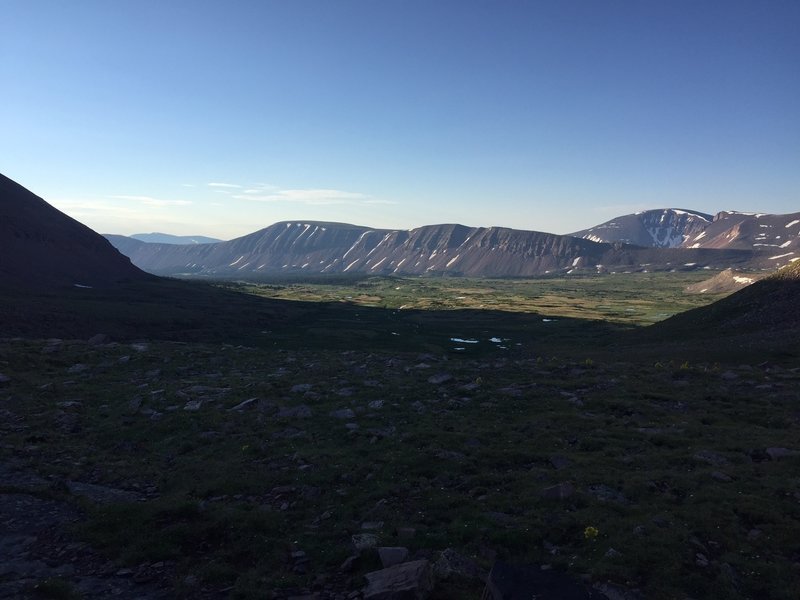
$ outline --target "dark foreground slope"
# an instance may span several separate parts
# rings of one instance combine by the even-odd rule
[[[713,304],[679,314],[638,333],[640,338],[652,342],[704,349],[708,354],[743,353],[752,353],[756,356],[779,355],[800,356],[800,267],[800,261],[796,261],[772,275],[757,282]]]
[[[115,249],[107,240],[84,225],[62,213],[34,194],[5,176],[0,175],[0,287],[48,290],[69,286],[106,286],[125,281],[141,281],[152,278],[131,264],[130,260]]]

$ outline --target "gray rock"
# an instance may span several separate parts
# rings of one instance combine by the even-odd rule
[[[11,382],[11,378],[1,373],[0,374],[0,386],[4,386],[9,384]]]
[[[343,408],[345,409],[340,409],[332,411],[329,414],[331,417],[345,420],[350,419],[354,419],[356,416],[355,412],[349,408]]]
[[[92,346],[96,346],[100,345],[107,344],[110,340],[109,336],[105,334],[97,334],[88,339],[88,344]]]
[[[562,470],[569,467],[572,464],[570,460],[563,456],[559,455],[554,455],[550,457],[549,461],[553,468],[557,470]]]
[[[383,567],[386,568],[405,562],[409,554],[409,550],[404,547],[378,547],[378,553]]]
[[[439,558],[434,565],[434,572],[436,576],[442,579],[446,579],[452,576],[471,579],[478,579],[482,578],[483,574],[475,561],[457,552],[450,547],[441,552]]]
[[[448,382],[454,378],[448,373],[439,373],[441,374],[434,375],[428,378],[428,382],[435,385],[440,385]]]
[[[260,398],[255,397],[243,401],[228,410],[233,411],[242,411],[250,408],[254,408],[258,402]]]
[[[186,402],[183,408],[184,411],[188,411],[192,412],[197,411],[202,407],[203,401],[201,400],[193,400]]]
[[[796,456],[800,455],[800,452],[781,447],[770,447],[766,449],[766,454],[773,460],[777,460],[788,457]]]
[[[381,529],[384,525],[384,521],[366,521],[362,523],[361,528],[363,530],[377,530]]]
[[[714,471],[711,473],[711,477],[719,481],[725,482],[729,482],[733,479],[728,475],[720,471]]]
[[[694,459],[700,461],[705,462],[714,466],[722,466],[728,463],[728,459],[724,456],[715,452],[706,450],[702,450],[694,454]]]
[[[360,552],[376,548],[378,544],[378,536],[370,533],[364,533],[360,534],[351,535],[351,540],[356,550]]]
[[[363,600],[425,600],[433,590],[434,582],[431,566],[429,562],[425,559],[404,563],[366,574],[367,585],[363,591]]]
[[[290,391],[293,393],[304,393],[309,391],[313,388],[312,384],[296,384],[291,387]]]
[[[312,416],[313,412],[309,406],[305,405],[298,405],[298,406],[282,408],[276,413],[276,417],[281,418],[308,418]]]
[[[373,400],[368,403],[368,407],[375,410],[380,409],[382,408],[384,403],[383,400]]]

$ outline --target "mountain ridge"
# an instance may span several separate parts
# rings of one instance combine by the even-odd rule
[[[110,241],[144,270],[160,275],[235,278],[265,277],[290,273],[319,274],[340,273],[424,275],[442,274],[484,277],[524,277],[579,270],[598,272],[621,270],[663,270],[752,266],[754,253],[749,250],[658,248],[599,242],[577,237],[499,227],[470,227],[458,224],[429,225],[408,230],[371,228],[357,225],[314,221],[283,221],[227,242],[187,246],[148,244],[119,236],[107,236]],[[758,264],[766,267],[770,264],[761,256]]]

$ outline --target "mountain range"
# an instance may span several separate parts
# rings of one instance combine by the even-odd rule
[[[188,245],[154,244],[122,236],[106,235],[111,243],[143,270],[160,275],[235,278],[255,278],[286,274],[310,274],[341,273],[422,275],[439,274],[481,277],[534,276],[551,273],[666,270],[706,268],[775,269],[800,256],[800,213],[777,215],[724,212],[713,215],[678,209],[662,209],[627,215],[568,236],[498,227],[468,227],[456,224],[429,225],[409,230],[376,229],[341,223],[305,221],[281,222],[227,242]]]

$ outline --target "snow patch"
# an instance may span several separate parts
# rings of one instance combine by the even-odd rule
[[[794,254],[794,252],[790,252],[788,253],[771,257],[768,258],[771,260],[776,260],[782,258],[784,258],[790,256]]]
[[[241,256],[233,262],[229,264],[230,267],[234,266],[240,262],[244,257],[244,255]]]
[[[800,223],[800,220],[794,220],[789,223],[785,225],[785,228],[789,228],[799,223]]]

